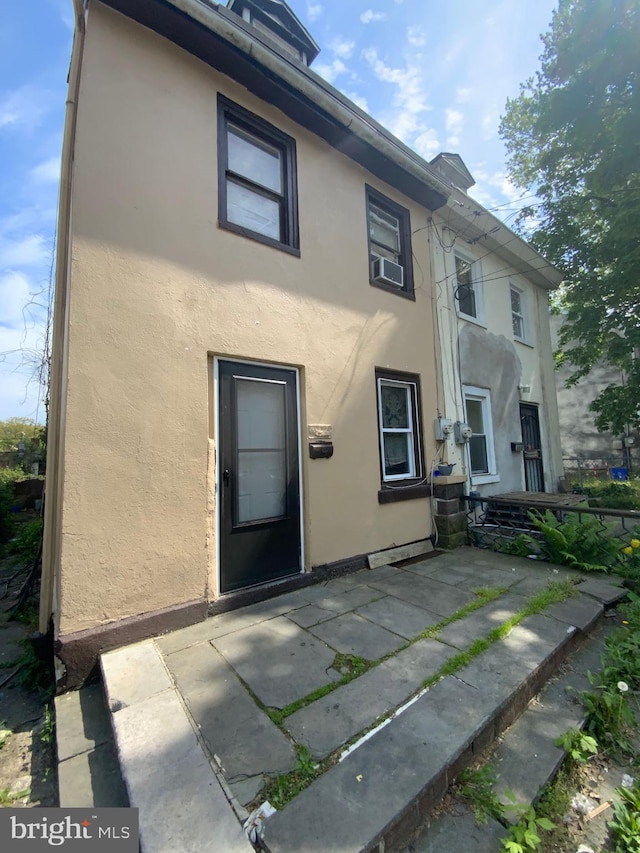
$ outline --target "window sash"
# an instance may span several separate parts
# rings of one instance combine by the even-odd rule
[[[369,204],[369,229],[372,254],[384,257],[399,263],[401,256],[401,245],[400,222],[399,218],[387,213],[373,203]]]
[[[525,335],[525,325],[522,295],[520,292],[513,288],[511,288],[510,293],[511,301],[513,334],[517,338],[524,339]]]
[[[387,290],[392,290],[399,295],[415,300],[412,261],[410,211],[382,195],[367,184],[365,190],[365,209],[368,244],[369,268],[369,280],[372,285]],[[403,270],[403,286],[398,285],[374,279],[374,263],[381,257],[401,266]]]
[[[469,458],[472,477],[492,476],[496,475],[492,428],[492,423],[489,393],[481,393],[482,389],[477,389],[470,386],[464,386],[465,416],[466,421],[473,431],[469,443]]]
[[[378,377],[378,410],[380,449],[382,465],[382,476],[383,482],[414,479],[418,476],[421,469],[421,462],[416,432],[418,427],[417,420],[417,391],[415,383]],[[407,427],[390,427],[384,426],[383,391],[384,387],[402,388],[405,392],[406,416]],[[396,452],[400,446],[406,448],[406,470],[393,473],[388,469],[400,466],[405,459],[399,456],[394,460],[394,444]],[[405,440],[402,444],[393,439],[397,437],[403,436]]]
[[[219,95],[218,100],[218,209],[219,225],[265,243],[299,254],[295,140],[244,108]]]
[[[455,256],[456,278],[456,284],[458,307],[459,313],[478,319],[478,309],[476,289],[473,279],[473,263],[457,255]],[[466,288],[463,295],[459,295],[459,288]]]

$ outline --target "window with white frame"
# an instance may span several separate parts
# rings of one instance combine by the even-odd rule
[[[470,465],[474,483],[489,482],[497,479],[497,473],[494,449],[490,394],[488,390],[472,386],[464,386],[465,412],[465,419],[472,431],[469,446]]]
[[[521,341],[525,341],[527,337],[526,331],[526,320],[525,297],[522,291],[512,285],[510,287],[510,296],[513,332],[515,338]]]
[[[383,483],[418,480],[423,477],[423,455],[419,413],[420,403],[419,378],[412,375],[376,370],[378,415],[382,478]]]
[[[481,287],[478,276],[477,262],[459,255],[455,255],[456,278],[455,297],[458,304],[458,314],[482,321],[482,298]]]

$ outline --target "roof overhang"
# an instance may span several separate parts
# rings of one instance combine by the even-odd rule
[[[100,0],[105,4],[169,40],[217,70],[237,81],[258,97],[278,108],[297,123],[320,137],[383,181],[430,210],[436,210],[446,203],[451,190],[425,161],[301,62],[284,56],[238,15],[217,4],[203,0]]]
[[[455,234],[464,235],[464,241],[470,244],[476,245],[503,258],[507,264],[534,284],[547,290],[556,289],[563,281],[563,274],[528,243],[464,192],[455,188],[447,202],[446,210],[441,211],[445,223]]]

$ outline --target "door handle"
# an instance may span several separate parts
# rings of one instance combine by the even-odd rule
[[[223,475],[223,481],[224,485],[228,487],[230,482],[230,471],[228,468],[224,470]]]

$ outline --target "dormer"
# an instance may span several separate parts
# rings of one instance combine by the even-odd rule
[[[285,55],[296,59],[306,65],[310,65],[318,54],[320,48],[303,25],[284,0],[229,0],[227,8],[237,14],[263,34],[268,36],[279,50]]]
[[[434,159],[430,161],[430,165],[449,183],[452,184],[465,192],[470,188],[475,185],[475,181],[473,177],[466,167],[461,157],[457,153],[441,152]]]

